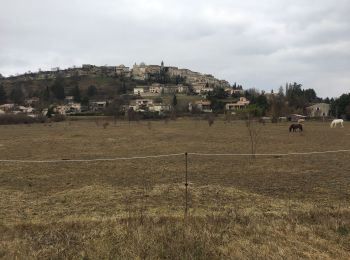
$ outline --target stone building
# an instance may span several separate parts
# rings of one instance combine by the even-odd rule
[[[308,116],[313,117],[324,117],[322,116],[328,117],[330,114],[330,105],[326,103],[318,103],[316,104],[315,104],[306,108]]]

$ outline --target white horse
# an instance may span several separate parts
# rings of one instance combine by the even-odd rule
[[[337,126],[339,124],[342,126],[340,127],[344,127],[343,122],[344,122],[343,119],[336,119],[332,121],[330,125],[331,128],[333,128]]]

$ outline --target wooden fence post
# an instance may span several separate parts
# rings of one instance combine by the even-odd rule
[[[185,216],[187,216],[188,210],[188,154],[189,153],[185,152]]]

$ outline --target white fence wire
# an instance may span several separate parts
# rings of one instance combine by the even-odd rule
[[[183,153],[163,154],[159,155],[137,156],[127,157],[105,158],[80,159],[62,159],[40,160],[31,160],[9,159],[1,159],[0,162],[5,163],[63,163],[86,162],[94,162],[107,161],[130,160],[146,159],[153,158],[172,157],[188,155],[199,156],[238,156],[236,157],[243,156],[267,156],[271,157],[276,156],[283,156],[306,155],[324,154],[337,153],[345,153],[350,152],[350,149],[343,149],[341,150],[315,151],[309,152],[302,152],[280,153],[258,153],[254,154],[248,153],[194,153],[196,152]]]

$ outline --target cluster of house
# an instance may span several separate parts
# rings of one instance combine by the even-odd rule
[[[15,114],[24,113],[29,115],[33,115],[34,116],[35,109],[34,108],[20,105],[18,105],[11,103],[13,104],[6,104],[0,105],[0,114],[10,113]]]
[[[95,76],[99,75],[114,76],[121,76],[127,78],[131,78],[135,80],[140,80],[144,81],[158,75],[164,74],[171,78],[182,77],[187,85],[192,85],[195,91],[200,91],[207,86],[216,87],[228,87],[231,85],[225,80],[220,80],[209,74],[203,74],[186,69],[170,66],[164,66],[163,61],[160,65],[147,65],[144,63],[137,64],[135,63],[132,68],[123,65],[115,66],[97,66],[88,64],[84,64],[80,67],[74,67],[65,69],[53,68],[49,71],[44,71],[40,70],[37,72],[33,72],[29,71],[21,75],[11,76],[1,80],[37,80],[54,79],[59,76],[67,78],[78,76]]]
[[[205,99],[188,103],[188,111],[197,111],[207,113],[212,111],[210,101],[206,100],[206,95],[218,87],[223,88],[230,96],[234,94],[244,95],[243,89],[233,89],[228,82],[224,80],[219,80],[209,74],[203,74],[186,69],[181,69],[177,67],[165,66],[162,61],[161,65],[147,65],[143,63],[135,64],[131,69],[123,65],[115,66],[98,66],[85,64],[80,67],[75,67],[62,70],[58,68],[54,68],[50,71],[40,71],[36,73],[29,72],[15,77],[2,78],[2,80],[10,80],[14,78],[23,80],[46,79],[54,79],[59,75],[66,77],[97,75],[120,76],[132,78],[136,80],[146,80],[156,75],[166,74],[170,77],[181,77],[185,80],[184,84],[165,84],[155,83],[148,86],[138,85],[133,90],[136,99],[123,109],[132,109],[135,111],[143,112],[148,111],[162,113],[172,110],[169,105],[156,102],[150,98],[164,94],[185,94],[189,93],[189,84],[193,92],[201,96]],[[88,106],[83,106],[79,103],[74,102],[73,96],[66,96],[64,104],[56,105],[53,112],[63,114],[77,113],[90,111],[93,112],[101,112],[105,110],[108,105],[108,101],[90,101]],[[9,113],[24,113],[33,116],[40,112],[35,110],[35,104],[40,101],[37,97],[25,100],[25,105],[5,104],[0,106],[0,114]],[[329,116],[330,112],[329,104],[323,103],[318,103],[306,109],[308,116],[312,117]],[[225,110],[233,112],[247,107],[251,102],[245,98],[241,96],[238,102],[225,103]],[[267,98],[271,99],[274,93],[266,93]]]
[[[89,105],[85,106],[81,105],[81,103],[74,102],[73,96],[67,96],[65,99],[63,104],[60,104],[53,107],[53,112],[59,114],[66,115],[83,112],[103,112],[106,108],[108,104],[108,101],[89,101]],[[35,117],[39,115],[46,115],[49,109],[48,108],[42,109],[37,109],[40,100],[36,97],[32,97],[34,98],[29,98],[25,100],[24,105],[20,105],[13,103],[9,103],[0,105],[0,115],[5,114],[25,114],[32,117]]]
[[[131,109],[137,112],[147,112],[147,111],[151,112],[155,112],[159,114],[162,114],[170,111],[171,110],[171,106],[160,102],[155,102],[154,100],[150,99],[137,99],[132,101],[131,102],[128,106],[125,106],[124,109],[126,110]]]
[[[306,108],[306,112],[307,116],[295,114],[290,115],[292,121],[296,121],[299,119],[304,119],[307,117],[313,118],[322,117],[326,117],[330,116],[330,105],[326,103],[317,103]],[[208,113],[212,112],[211,106],[211,102],[208,100],[201,100],[197,101],[189,102],[188,109],[190,111],[196,111],[201,112]],[[244,97],[240,97],[237,102],[231,102],[225,104],[225,111],[230,111],[233,115],[237,111],[245,109],[250,103],[248,99]]]
[[[66,115],[84,112],[104,112],[107,107],[112,101],[90,101],[88,106],[83,106],[79,103],[75,103],[73,100],[73,97],[68,96],[65,100],[65,104],[55,106],[53,112],[59,114]],[[125,111],[127,111],[131,109],[136,112],[155,112],[161,114],[170,111],[171,107],[170,106],[154,100],[150,99],[138,98],[140,99],[131,100],[129,105],[125,105],[121,108]],[[48,109],[44,109],[44,114],[47,113]]]
[[[145,97],[156,96],[164,94],[185,94],[189,93],[189,87],[182,84],[167,84],[153,83],[152,85],[148,86],[136,86],[133,90],[133,94],[138,96]],[[204,95],[208,94],[210,92],[214,91],[214,87],[209,87],[208,84],[201,84],[203,85],[198,85],[192,86],[192,90],[195,94]],[[244,94],[244,90],[240,89],[234,89],[231,87],[227,87],[223,89],[225,90],[225,92],[229,95],[238,94],[242,95]]]
[[[66,115],[84,112],[103,112],[107,107],[109,103],[108,101],[90,101],[88,106],[83,106],[79,103],[74,102],[73,96],[66,96],[64,104],[58,105],[54,107],[53,112],[59,114]],[[171,111],[171,106],[167,104],[162,103],[150,98],[139,98],[130,101],[130,104],[122,107],[126,111],[131,109],[136,112],[152,112],[162,114]],[[31,98],[25,100],[25,105],[18,105],[13,103],[0,105],[0,114],[25,114],[29,116],[34,117],[40,114],[47,115],[48,109],[40,111],[34,108],[39,99],[37,98]],[[328,117],[330,114],[330,105],[325,103],[318,103],[306,108],[308,118],[309,117]],[[188,103],[188,111],[193,112],[212,113],[211,101],[207,100],[196,100]],[[244,97],[240,97],[238,101],[225,104],[225,110],[235,114],[236,112],[245,108],[250,104],[250,101]],[[306,118],[304,115],[292,114],[290,119],[293,121]]]
[[[29,71],[23,74],[14,76],[10,76],[6,78],[2,78],[2,80],[21,80],[25,81],[30,80],[41,80],[54,79],[59,76],[65,78],[69,78],[77,76],[96,76],[100,75],[113,76],[123,75],[127,77],[131,77],[131,72],[128,67],[123,66],[125,65],[113,66],[98,66],[87,64],[83,64],[82,67],[75,67],[64,69],[60,69],[59,67],[53,68],[48,71],[44,71],[40,70],[40,68],[38,72],[33,72]]]
[[[207,100],[200,100],[198,101],[194,101],[189,103],[188,106],[188,110],[191,112],[197,111],[198,112],[210,113],[213,112],[211,106],[211,101]],[[250,103],[250,101],[244,97],[240,97],[238,101],[236,102],[225,103],[225,111],[229,111],[234,114],[235,112],[243,109],[247,107]]]
[[[164,84],[154,83],[150,86],[136,86],[133,90],[133,94],[139,96],[143,97],[152,96],[156,96],[164,94],[184,94],[188,93],[189,89],[189,87],[181,84],[176,85],[168,84]]]
[[[66,96],[63,104],[58,105],[54,107],[53,112],[58,114],[65,115],[74,114],[84,112],[103,112],[106,108],[107,107],[109,102],[107,101],[95,101],[93,100],[89,101],[89,104],[84,106],[77,102],[74,102],[74,97],[72,96]],[[47,110],[46,108],[43,113],[44,115],[47,111]]]
[[[184,69],[172,66],[164,66],[164,62],[161,62],[161,65],[147,65],[144,63],[137,64],[135,63],[131,71],[131,75],[133,79],[140,80],[146,80],[150,78],[155,75],[163,73],[167,75],[171,78],[179,77],[184,78],[186,83],[192,85],[194,89],[198,88],[202,88],[208,85],[215,87],[229,87],[230,85],[228,81],[224,80],[220,80],[216,78],[210,74],[204,74],[197,72],[192,71],[188,69]]]
[[[140,99],[132,100],[130,104],[124,107],[124,110],[132,109],[137,112],[155,112],[160,114],[171,111],[171,106],[167,104],[159,103],[152,99],[142,98],[144,99]],[[211,113],[213,111],[211,107],[211,101],[207,100],[199,100],[193,101],[188,103],[188,111],[193,112]],[[241,97],[240,100],[234,103],[227,103],[225,107],[226,111],[232,111],[233,114],[234,111],[241,110],[247,107],[250,103],[250,101],[243,97]]]
[[[9,103],[0,105],[0,115],[5,114],[27,114],[28,116],[35,117],[35,115],[37,112],[35,108],[33,106],[40,99],[36,98],[32,98],[30,99],[26,99],[24,105],[20,105],[12,103]]]

